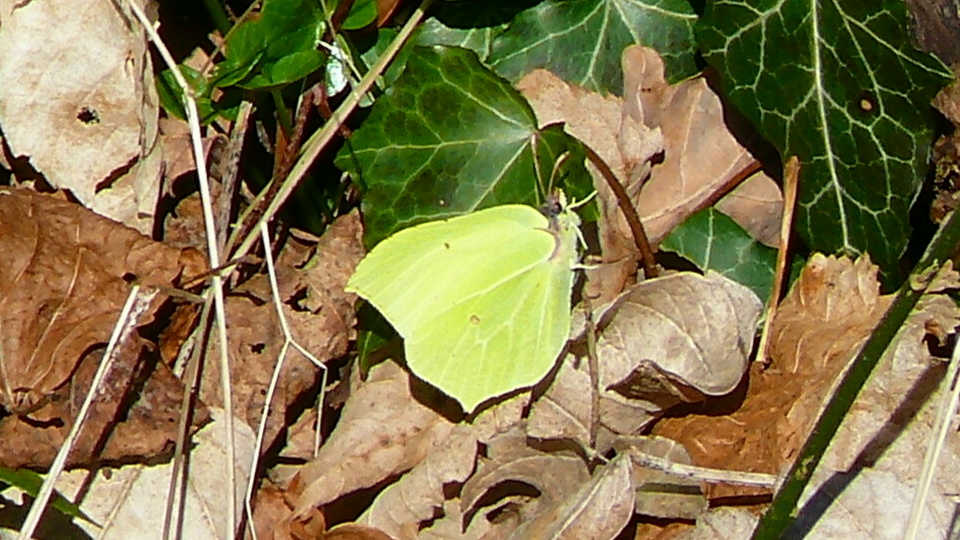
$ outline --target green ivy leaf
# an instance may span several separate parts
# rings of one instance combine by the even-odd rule
[[[327,56],[316,47],[325,26],[323,13],[319,2],[312,0],[264,0],[261,12],[254,17],[243,21],[228,38],[224,52],[225,60],[218,65],[211,84],[218,87],[237,85],[248,90],[281,86],[300,79],[322,67]]]
[[[546,68],[567,81],[592,90],[622,94],[621,52],[628,46],[637,43],[656,49],[664,59],[668,81],[675,82],[694,75],[699,71],[695,62],[694,27],[697,18],[688,0],[547,0],[515,17],[503,34],[496,38],[488,63],[500,74],[513,81],[536,68]]]
[[[536,3],[535,1],[501,0],[463,0],[440,2],[435,5],[431,18],[427,19],[420,27],[415,38],[417,45],[443,45],[467,48],[475,51],[484,63],[492,52],[494,39],[501,34],[511,20],[520,12]]]
[[[697,34],[706,58],[723,76],[726,95],[785,157],[797,155],[802,163],[796,224],[799,233],[812,249],[825,252],[870,253],[889,279],[897,275],[898,261],[910,236],[909,211],[925,175],[934,122],[929,103],[938,90],[951,79],[951,74],[935,57],[914,50],[908,38],[906,10],[902,0],[863,1],[746,0],[708,3]]]
[[[349,172],[364,192],[363,207],[368,245],[373,245],[398,230],[425,221],[451,217],[487,207],[510,203],[539,204],[542,199],[533,159],[535,144],[544,183],[551,178],[554,162],[565,152],[573,153],[556,176],[556,186],[564,189],[571,200],[581,200],[589,194],[593,185],[583,165],[582,146],[555,125],[539,131],[534,113],[522,96],[504,80],[482,65],[474,52],[466,49],[439,47],[414,47],[403,71],[388,93],[379,99],[361,128],[354,133],[335,160],[338,167]]]
[[[738,224],[730,217],[713,208],[707,208],[691,216],[669,234],[660,244],[660,250],[674,252],[693,263],[702,270],[713,270],[751,289],[766,303],[771,291],[776,265],[777,251],[756,241]]]

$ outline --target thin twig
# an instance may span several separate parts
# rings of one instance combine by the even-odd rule
[[[657,277],[659,273],[656,266],[656,261],[643,225],[625,189],[605,161],[591,148],[587,144],[582,143],[588,158],[600,172],[617,199],[618,205],[629,225],[637,248],[641,255],[641,260],[644,270],[644,277],[648,279]]]
[[[831,398],[794,462],[783,483],[753,534],[754,539],[779,539],[796,516],[798,501],[843,420],[869,376],[898,331],[924,293],[928,281],[935,276],[939,267],[949,259],[951,253],[960,243],[960,213],[955,211],[945,220],[906,282],[902,285],[893,302],[880,322],[860,351]]]
[[[661,471],[671,475],[687,478],[709,483],[720,483],[736,485],[755,486],[770,488],[775,487],[779,479],[776,475],[760,473],[722,470],[677,463],[665,458],[642,452],[631,450],[629,454],[633,462],[637,465]]]
[[[202,204],[209,262],[211,268],[219,267],[220,259],[213,213],[208,174],[200,131],[199,116],[191,87],[183,76],[177,64],[151,23],[135,0],[130,0],[129,5],[170,70],[182,92],[192,144]],[[235,441],[231,378],[228,349],[228,338],[226,328],[226,317],[222,277],[218,274],[213,274],[212,279],[221,368],[221,382],[225,414],[226,442],[225,440],[227,462],[226,481],[231,488],[227,498],[226,521],[226,533],[231,536],[236,533],[236,519],[237,499],[235,487]]]
[[[590,300],[585,294],[582,303],[585,314],[588,366],[591,389],[591,404],[589,434],[589,445],[591,449],[596,448],[596,444],[600,425],[600,400],[599,363],[596,348],[596,329]]]
[[[140,295],[140,285],[133,285],[114,328],[109,342],[83,402],[67,436],[60,448],[29,511],[18,537],[19,540],[27,540],[32,538],[55,487],[57,481],[65,466],[67,458],[83,426],[90,408],[101,384],[112,364],[118,344],[127,339],[138,325],[139,316],[144,313],[157,293],[155,290]]]
[[[693,214],[707,208],[711,207],[726,195],[750,177],[759,172],[762,168],[762,163],[754,159],[734,175],[718,188],[712,191],[709,196],[698,204],[690,214]]]
[[[252,107],[251,101],[244,100],[241,104],[227,145],[223,153],[224,159],[222,167],[221,188],[217,203],[218,211],[216,218],[217,230],[217,243],[221,251],[224,252],[230,228],[229,225],[238,185],[239,160],[241,155]]]
[[[757,350],[756,360],[765,363],[767,359],[767,351],[769,344],[769,334],[772,322],[776,312],[782,292],[786,271],[787,260],[789,253],[789,242],[791,234],[799,180],[800,164],[797,156],[792,156],[787,162],[784,168],[783,183],[784,181],[783,211],[774,280],[768,303],[766,317]]]
[[[340,126],[350,115],[406,42],[435,0],[424,0],[419,8],[414,12],[396,37],[358,84],[350,93],[323,128],[308,139],[300,157],[292,168],[290,173],[282,182],[278,179],[273,179],[268,187],[264,189],[251,206],[231,240],[230,246],[239,245],[233,252],[234,257],[239,257],[249,252],[258,240],[258,229],[261,224],[271,220],[306,174],[312,164],[338,131]],[[279,188],[272,188],[276,184]]]

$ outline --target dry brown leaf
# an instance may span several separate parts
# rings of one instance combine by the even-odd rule
[[[336,526],[321,536],[318,540],[395,540],[391,536],[373,527],[352,523],[347,523]]]
[[[375,485],[385,479],[405,472],[413,468],[445,441],[452,431],[454,424],[412,396],[409,374],[393,362],[384,362],[371,369],[367,380],[351,396],[345,405],[338,424],[316,458],[301,469],[298,475],[306,487],[296,503],[296,514],[301,515],[353,491]]]
[[[600,371],[600,427],[596,448],[603,452],[615,436],[637,434],[667,409],[682,402],[698,402],[709,396],[727,394],[740,383],[746,368],[762,305],[755,294],[742,286],[717,274],[680,273],[639,283],[599,310],[597,352]],[[573,438],[586,447],[589,443],[591,387],[585,352],[579,344],[563,362],[541,398],[534,402],[529,421],[531,435],[540,438]]]
[[[640,283],[603,309],[598,319],[599,338],[596,349],[602,365],[600,383],[602,388],[616,388],[621,394],[642,399],[650,399],[647,381],[655,383],[653,388],[662,388],[678,402],[689,394],[681,386],[687,386],[706,395],[721,395],[729,392],[739,384],[746,367],[762,306],[756,295],[746,288],[720,275],[709,272],[704,276],[690,272],[676,274]],[[670,378],[677,388],[671,388],[658,374]]]
[[[285,540],[293,538],[289,521],[293,511],[286,502],[283,490],[271,482],[265,481],[256,492],[253,504],[253,513],[252,524],[258,539],[263,540]],[[326,529],[321,515],[319,520],[321,524],[319,535]]]
[[[188,125],[184,120],[166,117],[159,120],[160,140],[163,159],[163,170],[165,191],[169,193],[172,185],[180,176],[196,170],[196,162],[193,154],[192,141]],[[209,157],[215,144],[225,144],[225,137],[221,133],[202,137],[202,145],[205,156]]]
[[[626,49],[622,56],[625,94],[623,99],[595,94],[568,84],[546,71],[534,70],[516,85],[532,105],[541,125],[564,121],[566,130],[596,151],[619,179],[644,224],[650,243],[655,244],[755,161],[731,130],[749,134],[746,122],[734,122],[704,78],[690,79],[672,87],[666,84],[662,59],[652,49],[634,46]],[[591,296],[604,303],[623,289],[635,272],[639,257],[631,231],[608,184],[594,173],[600,212],[600,241],[603,253],[602,260],[590,273]],[[751,178],[719,205],[750,232],[768,244],[776,244],[782,210],[782,198],[776,183],[762,173]],[[661,154],[664,162],[654,166],[651,159]]]
[[[523,429],[519,426],[495,438],[488,442],[486,456],[478,461],[477,472],[462,486],[460,503],[462,515],[472,517],[466,525],[466,538],[475,538],[480,534],[506,538],[518,527],[555,508],[588,481],[590,477],[582,458],[569,450],[541,451],[530,447]],[[535,489],[536,496],[531,495],[531,488]]]
[[[665,420],[656,426],[655,433],[681,442],[690,452],[696,465],[716,468],[778,474],[793,458],[836,380],[856,353],[888,306],[891,299],[880,296],[875,267],[865,257],[855,261],[816,254],[812,257],[779,308],[771,330],[771,355],[774,364],[766,371],[755,365],[751,371],[749,389],[746,394],[704,404],[703,414]],[[710,496],[768,492],[764,490],[711,485]]]
[[[662,151],[663,139],[658,129],[650,129],[643,124],[642,114],[635,116],[625,113],[618,97],[599,95],[569,84],[547,71],[538,69],[531,72],[517,83],[517,87],[534,108],[541,126],[564,121],[566,130],[596,151],[621,182],[635,204],[642,185],[649,173],[652,158]],[[603,256],[602,262],[590,271],[591,297],[603,302],[618,294],[635,273],[639,257],[628,228],[609,187],[589,164],[594,175],[601,215],[601,244]],[[604,224],[617,222],[616,228]]]
[[[508,537],[513,540],[609,540],[617,537],[634,514],[634,489],[631,460],[625,456],[618,456],[610,462],[596,469],[590,481],[586,482],[559,504],[539,514],[534,520],[524,523]]]
[[[68,466],[96,467],[103,464],[122,463],[167,457],[177,436],[183,385],[138,337],[120,344],[111,368],[95,397],[82,430],[67,461]],[[68,384],[51,395],[48,404],[34,413],[28,420],[12,414],[0,419],[0,439],[6,442],[0,446],[0,466],[11,468],[48,468],[68,434],[103,354],[101,349],[85,356]],[[194,430],[209,421],[209,412],[202,403],[198,403],[192,417]]]
[[[96,2],[79,9],[71,0],[44,0],[26,3],[9,0],[0,4],[3,31],[0,35],[0,85],[4,90],[4,99],[0,100],[0,120],[11,155],[26,159],[52,186],[70,190],[85,206],[146,233],[152,230],[159,190],[161,159],[157,137],[158,102],[151,59],[142,27],[122,3]]]
[[[779,246],[780,222],[784,204],[782,192],[778,184],[765,174],[755,174],[738,186],[714,205],[716,209],[731,217],[754,238],[765,245],[776,248]]]
[[[463,423],[455,426],[442,448],[438,448],[398,481],[384,490],[356,522],[374,527],[402,540],[406,531],[417,531],[421,523],[433,519],[445,502],[444,485],[462,484],[473,471],[477,452],[477,438],[472,428]]]
[[[337,219],[314,247],[317,255],[303,268],[296,267],[312,250],[293,241],[286,246],[293,254],[285,253],[278,258],[276,267],[284,313],[290,330],[297,342],[322,362],[341,357],[347,352],[353,332],[355,296],[342,290],[362,254],[359,219],[356,211]],[[227,296],[226,302],[232,371],[234,411],[250,425],[259,425],[266,398],[264,390],[268,387],[284,341],[267,275],[259,274],[239,286]],[[282,369],[280,381],[271,404],[264,439],[265,451],[286,426],[286,411],[307,391],[317,386],[322,369],[290,347]],[[208,405],[219,406],[222,402],[219,364],[211,361],[205,366],[200,396]],[[214,355],[217,350],[216,340],[212,340],[209,349]]]
[[[42,403],[43,399],[66,381],[83,355],[96,344],[106,343],[128,294],[130,281],[137,280],[144,285],[174,286],[185,265],[189,265],[191,275],[199,269],[195,253],[174,249],[152,241],[133,230],[96,215],[80,206],[26,190],[1,190],[0,195],[0,245],[5,251],[6,263],[0,267],[0,402],[9,412],[26,413]]]

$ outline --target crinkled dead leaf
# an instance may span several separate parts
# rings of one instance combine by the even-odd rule
[[[796,453],[839,373],[844,370],[888,306],[890,299],[880,297],[875,267],[865,257],[855,262],[845,258],[827,257],[817,254],[812,257],[781,304],[772,325],[770,337],[772,364],[766,371],[755,365],[751,371],[748,391],[729,400],[717,400],[705,403],[701,415],[667,419],[657,425],[655,433],[681,442],[690,452],[696,465],[714,468],[778,474]],[[708,491],[711,496],[769,492],[750,488],[712,485]]]
[[[432,409],[416,400],[411,393],[409,374],[393,362],[384,362],[371,369],[367,380],[351,396],[344,407],[338,424],[316,458],[302,468],[298,475],[306,486],[295,506],[298,515],[337,499],[344,494],[375,485],[385,479],[410,470],[445,441],[455,425]]]
[[[677,540],[740,540],[750,537],[758,522],[758,517],[747,509],[731,507],[719,507],[708,512],[698,520],[696,527],[676,536]]]
[[[773,325],[773,364],[768,370],[752,369],[749,391],[737,403],[707,402],[701,415],[667,419],[658,425],[654,432],[684,442],[699,466],[778,474],[792,460],[839,379],[890,304],[891,296],[880,296],[876,267],[865,258],[857,260],[816,255],[811,259],[780,308]],[[937,388],[943,376],[943,366],[931,358],[924,336],[950,333],[960,325],[960,313],[952,300],[940,293],[923,297],[854,404],[817,471],[811,488],[818,498],[813,504],[844,514],[855,502],[841,502],[831,505],[831,492],[837,484],[849,482],[841,473],[869,468],[895,474],[897,481],[912,486],[919,474],[923,453],[916,450],[927,446],[935,412]],[[960,449],[950,437],[940,462],[931,510],[941,508],[940,497],[954,488],[948,487],[960,472]],[[710,488],[711,497],[757,493],[751,489],[716,486]],[[909,506],[909,500],[869,495],[870,505]],[[946,273],[937,287],[956,287],[956,273]],[[860,512],[853,521],[868,522],[874,518]],[[943,524],[950,521],[949,515],[934,511]]]
[[[611,461],[596,468],[591,479],[583,484],[560,503],[546,509],[530,521],[522,523],[508,538],[512,540],[610,540],[616,538],[634,515],[634,489],[631,460],[625,456],[617,456]]]
[[[95,345],[107,342],[129,292],[129,282],[136,280],[145,285],[175,286],[181,273],[196,274],[200,268],[196,252],[174,249],[153,241],[133,230],[99,216],[78,205],[26,190],[0,190],[0,243],[5,253],[5,263],[0,266],[0,402],[9,411],[25,413],[34,409],[70,376],[83,354]]]
[[[463,483],[473,471],[477,452],[477,438],[472,427],[465,424],[458,424],[447,438],[442,448],[438,448],[398,481],[384,490],[356,522],[377,528],[397,538],[403,538],[405,532],[419,530],[421,524],[433,520],[445,502],[444,486]]]
[[[146,233],[151,231],[158,197],[161,161],[157,132],[158,104],[151,59],[144,30],[123,3],[92,3],[79,10],[70,0],[49,0],[25,3],[10,0],[0,4],[3,31],[0,35],[0,86],[5,92],[0,104],[0,121],[11,155],[25,158],[54,187],[70,190],[87,208]]]
[[[709,272],[704,276],[695,273],[685,272],[642,282],[601,310],[597,326],[600,332],[596,349],[601,363],[600,383],[602,388],[616,388],[621,394],[643,398],[648,393],[647,382],[652,381],[655,388],[664,388],[667,383],[660,376],[668,378],[679,387],[664,390],[680,399],[683,385],[706,395],[723,395],[738,385],[746,368],[762,306],[759,300],[752,291],[718,274]]]

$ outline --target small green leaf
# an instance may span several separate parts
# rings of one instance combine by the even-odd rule
[[[656,49],[664,59],[668,81],[675,82],[696,74],[699,70],[695,62],[694,25],[697,18],[688,0],[547,0],[517,16],[502,35],[495,38],[493,51],[488,61],[497,72],[513,81],[535,68],[546,68],[567,81],[592,90],[622,94],[621,53],[627,46],[638,43]]]
[[[777,251],[756,241],[733,219],[713,208],[707,208],[691,216],[669,234],[660,244],[661,250],[674,252],[697,265],[702,270],[713,270],[751,289],[766,303],[771,291],[776,265]]]
[[[812,250],[855,254],[869,252],[889,279],[898,275],[898,261],[910,237],[909,210],[920,189],[926,170],[934,122],[929,103],[938,90],[951,79],[951,74],[935,57],[914,50],[908,35],[906,8],[901,0],[864,1],[737,0],[708,2],[697,32],[706,60],[722,74],[725,93],[784,157],[797,156],[802,162],[796,228]]]
[[[580,144],[563,133],[558,125],[539,131],[532,109],[514,88],[480,63],[475,53],[461,48],[417,47],[411,51],[406,67],[389,92],[378,100],[362,127],[351,138],[336,158],[336,164],[351,175],[364,192],[363,208],[368,245],[374,245],[397,230],[431,219],[446,218],[505,203],[522,203],[537,206],[542,199],[534,165],[532,145],[537,144],[541,173],[546,183],[559,154],[579,152]],[[582,200],[593,188],[581,158],[568,159],[557,184],[574,200]]]
[[[157,90],[161,106],[170,114],[182,120],[186,120],[186,113],[184,108],[183,93],[176,81],[171,70],[166,69],[157,78]],[[180,65],[179,70],[193,90],[201,123],[205,124],[215,116],[215,108],[209,96],[210,87],[204,77],[200,76],[198,71],[185,65]]]
[[[323,13],[319,2],[312,0],[264,0],[262,11],[253,17],[243,21],[228,38],[224,51],[225,59],[215,70],[212,84],[218,87],[237,85],[248,90],[281,86],[303,78],[323,66],[326,54],[318,49],[318,43],[325,27]]]
[[[342,30],[358,30],[366,27],[376,21],[377,17],[377,11],[376,0],[356,0],[351,8],[349,13],[342,25]]]

